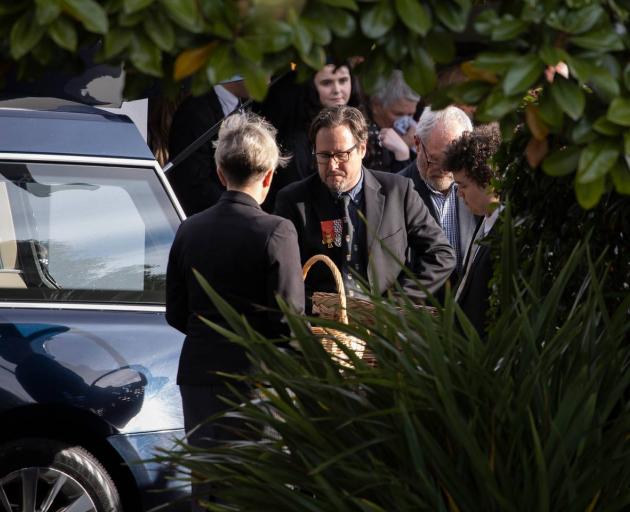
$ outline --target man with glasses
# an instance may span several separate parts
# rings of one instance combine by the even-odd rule
[[[415,144],[417,152],[416,160],[403,170],[399,174],[412,180],[418,193],[428,208],[430,213],[442,228],[457,257],[457,268],[452,277],[452,282],[455,282],[462,268],[463,261],[480,219],[473,214],[461,198],[457,197],[457,188],[451,171],[444,168],[444,152],[450,143],[460,138],[464,132],[471,132],[473,128],[471,121],[464,111],[454,106],[450,106],[443,110],[437,111],[425,108],[416,128]]]
[[[363,279],[374,293],[383,294],[398,281],[412,298],[419,300],[424,297],[423,291],[403,271],[401,265],[410,263],[409,256],[411,248],[417,256],[414,260],[412,269],[421,285],[432,292],[440,288],[455,267],[455,255],[442,231],[414,190],[412,181],[393,174],[366,169],[362,164],[367,142],[367,124],[359,109],[347,106],[323,108],[311,124],[310,137],[314,145],[318,173],[290,185],[279,192],[276,201],[276,213],[293,221],[297,230],[302,262],[316,254],[324,254],[330,257],[341,270],[349,296],[362,293],[356,278]],[[334,283],[329,271],[322,267],[311,269],[306,283],[307,291],[335,291]]]

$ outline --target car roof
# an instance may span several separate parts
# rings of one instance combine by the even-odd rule
[[[46,110],[38,110],[19,108],[3,108],[4,102],[0,102],[0,153],[23,153],[144,159],[155,159],[137,128],[128,117],[111,113],[89,106],[65,103]]]

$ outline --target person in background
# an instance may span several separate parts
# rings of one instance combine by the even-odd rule
[[[268,192],[277,166],[284,163],[275,141],[275,130],[266,121],[252,113],[232,115],[224,121],[219,132],[215,156],[218,177],[226,188],[216,205],[190,217],[182,223],[176,234],[170,253],[167,270],[166,317],[168,323],[186,335],[179,363],[177,379],[182,397],[185,428],[189,444],[202,447],[231,437],[230,431],[215,422],[203,422],[212,415],[229,407],[218,397],[232,395],[220,373],[243,374],[250,370],[251,364],[243,348],[225,338],[202,322],[201,317],[227,328],[227,323],[200,285],[192,270],[197,270],[220,296],[248,320],[252,327],[270,339],[276,339],[289,331],[276,302],[276,296],[281,297],[299,313],[304,311],[304,289],[296,230],[288,220],[264,212],[260,207]],[[200,494],[208,490],[193,487],[193,494]],[[236,381],[230,380],[230,384],[245,392]],[[193,510],[201,510],[193,503]]]
[[[241,102],[249,97],[243,78],[237,75],[215,86],[207,93],[200,96],[188,96],[178,107],[173,117],[169,135],[169,154],[171,161],[211,127],[238,108]],[[197,213],[215,204],[225,189],[217,176],[212,141],[209,141],[166,174],[186,215]]]
[[[444,166],[451,170],[458,187],[458,193],[472,212],[476,215],[483,216],[483,220],[472,242],[465,260],[462,277],[455,292],[455,299],[482,337],[485,331],[490,292],[489,285],[493,272],[490,247],[482,242],[490,235],[501,210],[498,194],[491,183],[498,178],[498,172],[491,161],[500,144],[500,137],[498,128],[495,124],[476,127],[474,131],[464,133],[461,137],[450,144],[446,151]]]
[[[414,138],[414,144],[416,148],[416,160],[399,173],[403,176],[412,179],[416,190],[428,208],[432,216],[443,229],[450,244],[455,250],[457,257],[457,267],[451,278],[452,284],[456,283],[464,261],[466,251],[469,246],[481,217],[475,216],[457,194],[457,186],[454,181],[453,174],[444,165],[444,153],[449,144],[457,139],[465,132],[472,131],[473,127],[469,117],[459,108],[450,106],[443,110],[434,111],[427,107],[423,112],[418,122]]]
[[[410,164],[414,160],[411,151],[415,129],[415,122],[413,117],[421,97],[407,85],[400,70],[395,70],[387,80],[383,79],[378,83],[373,93],[369,98],[367,151],[364,160],[366,168],[389,172],[398,172]]]
[[[268,197],[262,207],[267,211],[273,211],[276,193],[288,184],[298,181],[316,172],[311,143],[308,137],[308,130],[313,119],[322,108],[339,105],[349,105],[361,108],[362,104],[360,90],[349,63],[345,61],[339,62],[331,61],[314,74],[305,83],[298,83],[297,71],[290,72],[271,87],[265,100],[259,105],[255,107],[257,112],[270,121],[278,130],[278,141],[284,151],[293,156],[288,164],[276,177]]]
[[[367,124],[359,109],[347,106],[323,108],[313,122],[309,136],[314,142],[318,173],[286,187],[277,196],[276,213],[291,220],[297,229],[302,263],[315,254],[324,254],[330,257],[341,270],[349,297],[355,296],[363,292],[356,282],[357,275],[367,282],[374,293],[381,294],[391,290],[398,281],[407,294],[418,302],[424,298],[423,290],[419,290],[414,280],[409,278],[400,265],[411,264],[419,283],[432,292],[440,288],[455,267],[455,255],[443,233],[414,189],[411,181],[395,174],[369,170],[361,164],[367,147]],[[306,283],[308,291],[335,292],[335,285],[328,269],[314,267],[309,273]],[[408,258],[410,248],[418,256],[411,262]]]

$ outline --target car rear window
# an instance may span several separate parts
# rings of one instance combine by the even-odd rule
[[[106,166],[48,163],[0,163],[0,300],[164,304],[165,278],[168,253],[179,222],[177,214],[153,168],[130,168]]]

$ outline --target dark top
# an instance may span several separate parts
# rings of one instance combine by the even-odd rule
[[[170,171],[167,176],[182,207],[188,216],[202,211],[216,203],[225,189],[218,179],[214,157],[214,149],[212,143],[216,137],[212,140],[207,142]],[[187,97],[178,108],[174,115],[169,135],[169,152],[171,161],[213,125],[222,120],[224,116],[220,102],[214,90],[210,90],[207,94],[197,97]]]
[[[379,294],[385,293],[398,280],[409,295],[418,299],[425,296],[402,270],[400,262],[409,264],[421,284],[433,292],[445,282],[455,266],[455,255],[443,233],[414,189],[412,181],[397,175],[364,169],[364,204],[367,223],[365,231],[367,254],[364,260],[368,262],[367,275],[372,290]],[[343,262],[343,249],[340,242],[339,248],[330,235],[330,222],[335,220],[338,210],[333,197],[317,175],[313,175],[280,191],[276,199],[276,213],[290,219],[297,229],[302,263],[315,254],[327,254],[340,269]],[[308,291],[335,291],[331,273],[320,265],[312,267],[306,282]],[[411,262],[409,258],[410,248],[419,256]]]
[[[192,269],[197,269],[221,297],[247,318],[252,326],[267,337],[276,337],[289,332],[277,307],[275,296],[279,295],[301,313],[304,307],[304,291],[296,232],[292,224],[283,218],[265,213],[251,196],[243,193],[227,191],[215,206],[184,221],[177,232],[170,254],[167,272],[166,318],[170,324],[187,335],[181,355],[178,376],[178,384],[204,384],[216,382],[217,377],[212,375],[213,371],[246,372],[250,365],[242,348],[203,324],[197,314],[221,325],[227,325],[193,274]]]

